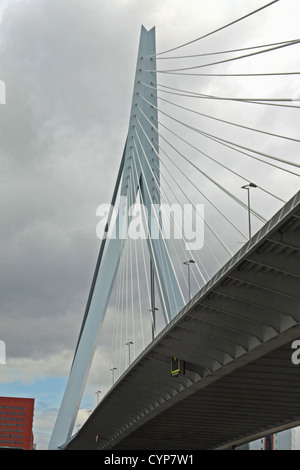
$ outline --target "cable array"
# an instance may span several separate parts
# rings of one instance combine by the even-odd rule
[[[300,74],[299,53],[300,39],[270,41],[250,46],[246,43],[209,52],[203,41],[222,32],[230,31],[233,26],[276,4],[277,0],[195,39],[152,56],[154,65],[158,60],[161,67],[143,70],[145,79],[139,82],[138,103],[135,108],[135,123],[131,145],[130,166],[127,197],[129,205],[144,204],[144,196],[170,208],[174,207],[189,208],[186,212],[170,212],[174,235],[166,240],[158,219],[162,248],[161,257],[169,260],[164,276],[171,279],[169,268],[174,271],[177,286],[165,293],[156,279],[155,299],[158,312],[155,320],[151,308],[151,279],[149,251],[153,250],[149,228],[145,223],[146,240],[126,239],[109,305],[114,314],[114,324],[111,352],[111,368],[116,367],[120,375],[133,360],[153,338],[151,334],[156,320],[156,334],[165,324],[161,314],[164,305],[173,297],[175,288],[181,293],[182,303],[177,305],[179,311],[189,300],[189,293],[196,294],[211,278],[241,247],[271,216],[299,190],[299,116],[300,86],[293,90],[290,80]],[[196,249],[191,248],[187,234],[179,235],[185,221],[192,234],[198,234],[202,241]],[[170,52],[192,46],[200,47],[198,51],[170,56]],[[191,64],[195,60],[205,60],[208,56],[223,56],[220,60]],[[152,180],[150,188],[144,172],[150,172]],[[163,60],[173,64],[171,69],[162,67]],[[221,67],[220,71],[206,72],[212,67]],[[262,72],[261,57],[265,58],[264,66],[266,70]],[[186,264],[191,261],[188,278]],[[154,108],[158,119],[150,114]],[[159,78],[159,84],[153,78],[155,73]],[[141,214],[141,220],[146,221],[146,214]],[[151,97],[159,103],[156,107]],[[250,212],[251,230],[248,225]],[[152,149],[149,155],[145,147]]]

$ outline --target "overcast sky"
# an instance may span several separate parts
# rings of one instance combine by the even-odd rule
[[[0,79],[6,83],[6,105],[0,105],[0,205],[1,217],[0,250],[0,339],[6,342],[8,364],[0,366],[0,394],[36,398],[34,430],[38,448],[47,448],[49,439],[71,364],[99,248],[99,241],[96,236],[96,209],[99,204],[110,202],[127,132],[140,28],[156,26],[157,50],[163,51],[191,40],[217,28],[267,3],[261,0],[138,0],[0,0]],[[241,47],[298,38],[300,6],[298,0],[281,1],[225,34],[220,33],[203,45],[200,52]],[[100,389],[103,395],[110,385],[108,349],[99,348],[78,422],[82,423],[95,404],[95,392]],[[263,125],[275,132],[297,136],[296,112],[288,121],[274,111],[270,115],[263,109],[248,121],[248,125]],[[258,93],[297,97],[300,86],[300,80],[295,77],[262,85],[255,90],[249,80],[240,89],[254,97]],[[217,95],[234,94],[237,86],[235,82],[221,83],[207,80],[187,83],[188,89]],[[284,53],[273,60],[273,70],[284,62],[288,71],[299,71],[299,46],[294,53]],[[283,175],[278,195],[287,201],[296,191],[295,181]],[[286,147],[269,142],[280,156],[286,156]],[[266,216],[279,207],[277,202],[273,208],[266,199]],[[238,119],[233,104],[227,111],[227,117]],[[106,335],[111,336],[112,321],[108,319],[105,329]],[[289,144],[290,158],[296,158],[295,146]],[[184,86],[185,82],[174,79],[170,86]],[[268,189],[280,180],[275,172]],[[258,59],[256,70],[264,65],[264,59]]]

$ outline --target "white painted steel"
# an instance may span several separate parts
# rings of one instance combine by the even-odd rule
[[[99,268],[92,297],[84,319],[75,355],[66,388],[49,445],[49,449],[59,449],[71,436],[95,350],[97,338],[104,320],[107,306],[122,253],[125,241],[118,237],[106,240],[106,245]],[[151,141],[140,135],[142,159],[135,160],[135,173],[132,169],[133,144],[136,134],[137,120],[136,122],[137,104],[149,119],[157,118],[157,101],[150,88],[145,87],[142,82],[156,86],[156,73],[147,74],[144,70],[155,70],[155,27],[148,31],[142,26],[141,32],[129,127],[125,152],[123,172],[120,191],[120,195],[124,197],[128,208],[128,202],[130,198],[126,199],[130,184],[133,195],[140,190],[150,218],[152,204],[160,204],[152,189],[152,176],[150,168],[155,168],[156,174],[159,179],[159,162],[158,153],[153,151],[152,146],[155,147],[158,135],[146,119],[143,125]],[[178,313],[184,303],[171,263],[167,255],[165,246],[161,236],[155,240],[148,240],[149,253],[153,265],[159,293],[166,323]],[[123,222],[128,226],[128,216],[122,219],[122,211],[125,207],[119,209],[116,224],[117,228]],[[141,91],[153,106],[141,99],[139,95]],[[171,291],[175,295],[168,295]],[[148,158],[148,163],[143,159]]]

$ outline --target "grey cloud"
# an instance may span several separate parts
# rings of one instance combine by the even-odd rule
[[[245,12],[246,6],[240,4],[233,10],[219,1],[213,1],[214,8],[207,9],[207,2],[191,2],[188,7],[178,0],[170,2],[144,1],[23,0],[11,4],[5,11],[3,21],[3,35],[0,46],[0,79],[5,80],[7,87],[7,104],[0,107],[1,198],[0,202],[1,216],[1,337],[9,339],[11,355],[15,356],[30,355],[34,351],[42,355],[60,347],[72,348],[75,343],[86,301],[99,246],[95,231],[96,223],[95,211],[98,204],[110,202],[111,195],[126,137],[138,41],[141,23],[150,28],[156,24],[158,50],[164,50],[200,35]],[[200,92],[224,93],[225,82],[231,84],[227,93],[242,91],[233,82],[204,78],[195,85],[190,81],[185,86]],[[201,50],[215,50],[233,46],[242,39],[242,25],[233,35],[227,34],[224,39],[213,37],[203,45]],[[213,104],[209,111],[234,116],[234,106]],[[273,122],[270,114],[258,113],[253,123],[267,126]],[[255,28],[248,31],[248,45],[255,43]],[[205,141],[204,149],[215,153],[217,146]],[[182,86],[182,80],[173,76],[171,86]],[[21,320],[23,324],[20,336],[14,328]],[[248,1],[249,10],[261,4]],[[226,159],[227,150],[217,150]],[[242,168],[246,171],[252,166],[242,163]],[[221,172],[216,171],[216,176],[221,178]],[[262,25],[260,20],[251,24]],[[233,158],[234,165],[240,164]],[[229,215],[232,209],[227,205]]]

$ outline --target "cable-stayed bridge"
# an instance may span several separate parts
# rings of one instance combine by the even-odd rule
[[[50,444],[51,449],[193,449],[220,448],[247,441],[266,433],[300,424],[300,413],[297,400],[300,385],[298,368],[292,361],[292,342],[300,338],[299,279],[299,234],[300,230],[298,132],[297,122],[299,99],[287,85],[291,77],[300,73],[278,67],[278,58],[271,55],[298,47],[299,39],[206,52],[197,49],[203,40],[257,14],[264,7],[212,32],[180,46],[160,53],[156,52],[155,29],[141,31],[128,132],[111,204],[99,207],[100,222],[97,233],[102,240],[94,276],[68,382]],[[73,428],[105,315],[110,315],[116,319],[111,334],[112,349],[111,356],[112,387],[77,434],[72,437]],[[258,56],[271,57],[269,62],[265,59],[266,71],[252,69],[249,62]],[[181,56],[176,50],[192,46],[193,51]],[[231,67],[246,61],[247,65],[234,72]],[[269,89],[288,94],[272,97]],[[221,93],[227,85],[232,94]]]

